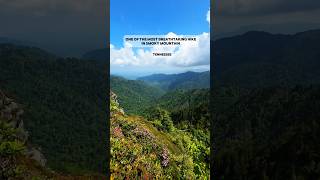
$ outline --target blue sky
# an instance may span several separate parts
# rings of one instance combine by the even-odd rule
[[[170,32],[173,32],[177,34],[188,34],[193,35],[205,32],[209,32],[209,26],[205,19],[206,18],[206,14],[210,6],[210,0],[110,0],[111,34],[111,43],[118,48],[123,47],[123,36],[127,34],[149,34],[153,35],[158,34],[166,34]]]

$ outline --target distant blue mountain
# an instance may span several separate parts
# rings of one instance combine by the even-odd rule
[[[188,71],[188,72],[177,74],[155,74],[148,76],[138,78],[138,80],[141,80],[150,84],[154,86],[157,86],[164,90],[188,89],[191,89],[210,88],[210,73],[209,71],[203,72],[194,72]]]

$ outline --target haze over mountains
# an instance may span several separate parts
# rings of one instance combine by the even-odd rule
[[[209,71],[203,72],[194,72],[188,71],[188,72],[177,74],[155,74],[148,76],[138,78],[138,80],[141,80],[151,85],[160,87],[162,89],[168,91],[166,90],[185,89],[193,89],[206,88],[210,88],[210,73]]]

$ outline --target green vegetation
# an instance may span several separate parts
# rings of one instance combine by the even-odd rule
[[[244,179],[248,180],[263,179],[279,180],[284,179],[320,179],[320,153],[319,130],[320,88],[314,84],[319,84],[319,31],[310,31],[293,35],[273,35],[261,32],[252,32],[239,36],[219,40],[215,42],[215,65],[215,88],[212,94],[211,108],[209,111],[209,95],[208,86],[209,72],[201,73],[186,73],[174,75],[155,75],[134,81],[112,76],[111,81],[112,90],[117,94],[120,105],[113,98],[110,103],[111,119],[111,170],[113,178],[180,179],[209,179],[209,154],[211,149],[214,162],[214,178],[223,180]],[[48,167],[63,173],[84,174],[95,172],[103,172],[106,165],[106,115],[107,65],[102,61],[88,61],[71,58],[59,58],[40,49],[9,45],[0,45],[0,88],[23,105],[25,112],[23,119],[30,136],[31,143],[40,146],[48,162]],[[16,138],[17,130],[3,123],[0,126],[0,162],[11,162],[9,167],[1,165],[1,178],[18,177],[26,171],[32,172],[35,179],[44,179],[49,176],[58,179],[79,179],[88,177],[56,175],[22,155],[26,146]],[[209,148],[210,137],[209,127],[213,127],[213,147]],[[214,121],[210,123],[210,110]],[[97,175],[97,179],[104,177]]]
[[[319,169],[320,165],[319,127],[320,91],[320,87],[306,87],[298,86],[294,88],[270,88],[251,90],[241,94],[234,103],[229,103],[229,106],[222,110],[215,112],[214,130],[215,154],[213,157],[215,164],[215,177],[219,179],[278,179],[317,179],[320,175]]]
[[[20,155],[22,155],[22,153],[25,148],[24,144],[17,138],[16,133],[17,135],[17,130],[5,123],[0,119],[0,179],[21,178],[22,174],[21,170],[22,172],[21,166],[18,165],[17,160]]]
[[[118,179],[128,178],[173,179],[209,179],[209,169],[208,164],[209,148],[200,138],[187,131],[182,131],[174,127],[169,112],[163,109],[159,108],[149,114],[150,121],[140,116],[128,115],[121,114],[121,109],[115,100],[111,99],[111,146],[111,172],[113,178]]]
[[[148,113],[148,120],[154,122],[154,123],[158,129],[168,132],[172,132],[174,129],[173,122],[168,111],[165,110],[158,107],[158,108],[153,109],[152,111]]]
[[[213,64],[214,80],[214,86],[237,86],[249,88],[282,86],[309,85],[320,83],[319,68],[319,55],[320,47],[318,43],[320,39],[320,30],[312,30],[291,35],[273,34],[265,32],[255,32],[257,31],[248,32],[242,35],[216,40],[211,48],[214,58]]]
[[[297,179],[301,180],[312,179],[319,179],[320,175],[319,118],[320,83],[319,74],[319,48],[320,30],[314,30],[290,35],[275,35],[263,32],[249,32],[238,36],[217,40],[212,51],[215,57],[214,66],[215,91],[212,98],[213,132],[214,151],[213,155],[215,179],[236,180],[241,179],[252,180],[259,179],[268,180]]]
[[[133,119],[133,123],[140,123],[152,134],[158,138],[156,142],[167,145],[172,164],[179,164],[178,160],[179,152],[187,152],[183,167],[194,167],[187,174],[194,178],[198,178],[199,172],[208,172],[209,156],[209,128],[211,124],[213,137],[212,158],[214,163],[212,178],[225,180],[253,180],[260,179],[267,180],[271,179],[275,180],[290,179],[297,180],[320,179],[319,112],[320,107],[319,68],[319,45],[320,30],[314,30],[291,35],[274,35],[262,32],[249,32],[243,35],[217,40],[212,51],[215,57],[214,68],[214,89],[210,98],[209,91],[195,86],[195,90],[188,90],[191,86],[179,86],[188,83],[192,73],[185,73],[183,78],[179,75],[155,75],[144,77],[140,79],[155,87],[160,87],[167,92],[160,97],[154,98],[153,103],[147,105],[139,115],[143,115]],[[173,123],[174,127],[168,131],[165,122]],[[209,111],[212,115],[213,122],[209,122]],[[209,99],[212,99],[210,110],[208,109]],[[161,168],[157,173],[166,174]],[[123,123],[131,120],[129,115]],[[180,78],[182,83],[175,81]]]
[[[48,161],[48,166],[52,169],[67,173],[81,174],[89,172],[99,172],[104,173],[107,161],[105,156],[106,142],[105,140],[107,127],[105,122],[106,116],[106,105],[105,100],[107,96],[105,92],[108,86],[107,77],[107,65],[100,62],[79,60],[72,58],[62,59],[36,48],[32,48],[2,44],[0,47],[0,88],[7,92],[18,102],[22,104],[25,112],[23,117],[26,128],[30,135],[29,139],[34,144],[41,147],[43,153]]]
[[[113,76],[111,76],[110,80],[110,84],[112,91],[117,94],[119,98],[118,97],[119,102],[126,112],[130,114],[140,114],[142,110],[153,102],[153,100],[159,97],[164,94],[164,91],[159,88],[153,87],[141,81],[129,80],[125,79],[121,77]]]
[[[153,105],[148,107],[144,112],[144,114],[146,117],[158,107],[165,109],[170,112],[170,116],[176,127],[180,129],[199,129],[204,130],[208,132],[210,127],[209,116],[209,103],[210,91],[207,89],[195,89],[193,90],[181,90],[171,91],[167,93],[161,97],[157,99]]]
[[[111,169],[112,177],[116,179],[130,178],[173,179],[209,179],[209,160],[210,150],[209,146],[210,142],[209,133],[209,114],[208,110],[209,100],[209,93],[208,89],[202,89],[184,90],[180,89],[164,93],[157,88],[141,81],[126,80],[118,77],[111,77],[111,88],[116,87],[116,92],[112,89],[118,97],[118,100],[112,95],[110,105],[111,115]],[[121,107],[125,107],[124,112],[130,112],[126,116]]]
[[[12,125],[7,123],[0,118],[0,179],[24,179],[28,180],[31,179],[59,179],[57,175],[56,177],[53,172],[41,166],[38,162],[34,160],[29,158],[25,153],[27,150],[27,144],[20,139],[20,132],[23,130],[19,128],[13,128]]]

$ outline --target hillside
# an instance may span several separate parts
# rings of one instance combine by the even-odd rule
[[[0,179],[24,179],[22,180],[39,179],[45,180],[54,179],[63,179],[67,180],[80,179],[97,179],[106,178],[100,174],[90,174],[78,176],[66,175],[59,173],[55,172],[51,169],[46,166],[47,161],[44,155],[42,154],[41,149],[36,146],[29,141],[29,134],[26,130],[24,126],[25,122],[23,118],[24,112],[20,104],[16,103],[14,99],[9,98],[4,92],[0,90],[0,160]]]
[[[132,80],[128,80],[124,78],[115,76],[111,76],[110,79],[110,84],[111,88],[119,97],[119,101],[122,106],[127,113],[129,113],[140,114],[143,109],[149,105],[157,98],[164,94],[164,91],[159,88],[148,85],[148,84],[141,81]]]
[[[209,100],[208,98],[211,92],[207,89],[200,89],[186,90],[178,89],[180,90],[171,91],[165,94],[156,100],[154,103],[163,108],[166,108],[171,111],[176,111],[185,108],[190,108],[196,106],[201,103],[209,104]]]
[[[215,164],[216,179],[272,179],[276,180],[285,179],[318,179],[320,176],[319,165],[320,159],[319,122],[320,116],[319,112],[320,106],[320,91],[319,87],[298,87],[288,89],[282,88],[269,88],[252,90],[242,94],[236,101],[223,110],[214,112],[215,116],[213,134],[214,134],[215,154],[213,157]]]
[[[46,160],[42,153],[37,149],[33,147],[28,140],[28,134],[24,128],[24,122],[22,116],[24,112],[20,105],[10,98],[0,90],[0,179],[20,178],[23,177],[29,178],[39,176],[43,178],[50,174],[50,172],[44,168]],[[23,170],[22,168],[28,168],[28,170]],[[28,165],[26,164],[31,164],[32,166]]]
[[[201,139],[187,131],[182,131],[175,128],[168,112],[159,108],[157,113],[150,115],[150,119],[146,119],[140,116],[130,115],[126,115],[123,111],[117,100],[117,96],[111,91],[110,96],[111,136],[110,143],[111,141],[111,177],[117,179],[131,179],[135,178],[154,179],[208,179],[209,172],[207,163],[209,159],[209,149],[206,143]]]
[[[221,39],[214,42],[214,77],[214,90],[212,94],[211,111],[214,126],[212,126],[214,153],[213,160],[214,164],[215,178],[232,180],[243,179],[251,180],[260,179],[271,179],[275,180],[286,179],[319,179],[320,175],[319,168],[319,115],[319,90],[320,75],[318,70],[320,66],[319,60],[320,54],[318,43],[320,39],[320,30],[313,30],[290,35],[272,34],[264,32],[248,32],[242,35]]]
[[[76,174],[82,174],[88,172],[104,172],[106,165],[105,147],[106,127],[105,122],[106,114],[105,110],[106,106],[105,100],[106,96],[105,91],[108,87],[107,76],[107,71],[108,67],[104,64],[93,61],[86,61],[75,59],[67,59],[59,58],[38,48],[33,48],[4,44],[0,46],[0,88],[17,101],[22,104],[24,111],[25,127],[30,136],[30,142],[41,148],[47,160],[47,166],[55,170],[62,172]]]
[[[183,129],[200,129],[205,132],[209,133],[210,122],[209,113],[209,103],[210,91],[207,89],[195,89],[191,90],[180,90],[170,91],[154,101],[149,107],[144,110],[144,116],[148,117],[149,113],[160,107],[161,108],[166,110],[171,113],[171,117],[176,127]]]
[[[192,72],[191,71],[187,72],[178,74],[155,74],[148,76],[138,78],[138,80],[141,80],[146,82],[151,85],[158,87],[166,91],[170,90],[183,89],[192,89],[209,88],[210,86],[210,73],[209,71],[203,72],[197,73],[199,72]]]
[[[320,66],[319,57],[320,48],[318,45],[320,38],[320,30],[312,30],[291,35],[271,34],[270,33],[254,31],[248,32],[242,35],[220,39],[213,42],[214,45],[211,50],[214,54],[214,70],[215,74],[214,79],[215,85],[220,86],[226,86],[233,85],[245,87],[269,87],[277,85],[290,86],[297,84],[305,85],[319,83],[320,81],[320,74],[318,70]]]
[[[127,80],[121,77],[111,76],[110,86],[113,92],[110,93],[111,101],[111,162],[110,166],[112,175],[115,179],[131,178],[170,179],[209,179],[209,156],[210,152],[209,145],[210,142],[208,125],[209,123],[208,98],[209,92],[207,89],[182,90],[170,91],[166,93],[158,87],[141,80]]]

